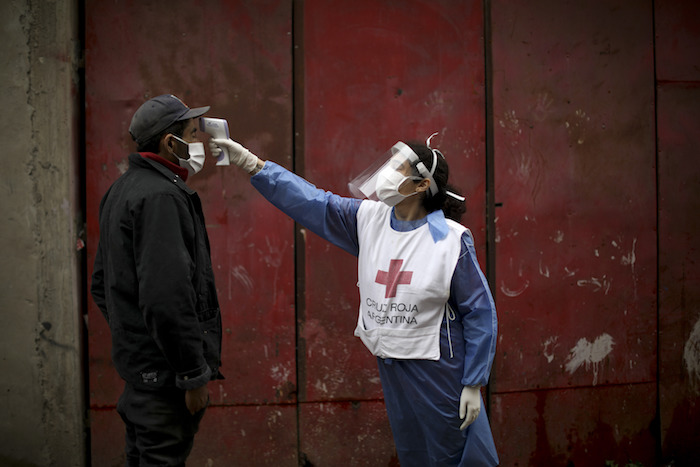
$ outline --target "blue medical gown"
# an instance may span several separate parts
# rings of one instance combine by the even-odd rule
[[[454,321],[446,316],[441,327],[441,357],[439,361],[419,360],[377,359],[387,411],[401,467],[452,466],[494,466],[499,463],[486,412],[482,410],[476,421],[465,430],[460,431],[459,400],[463,386],[483,386],[487,384],[495,351],[497,332],[496,310],[488,285],[478,264],[472,236],[466,231],[462,237],[461,253],[452,280],[449,304],[454,312]],[[274,205],[306,228],[355,256],[359,250],[356,214],[363,200],[342,197],[320,189],[271,161],[267,161],[262,170],[251,178],[252,185]],[[414,229],[426,222],[426,218],[416,221],[399,221],[392,213],[391,228],[402,231]]]

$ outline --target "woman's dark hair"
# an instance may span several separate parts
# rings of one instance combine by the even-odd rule
[[[185,129],[189,120],[184,120],[176,121],[163,131],[156,135],[137,147],[137,152],[146,152],[159,153],[159,144],[162,137],[168,134],[172,134],[182,138]]]
[[[433,174],[433,178],[437,185],[438,191],[435,195],[431,195],[428,189],[422,203],[429,213],[437,210],[442,209],[446,217],[459,222],[462,216],[466,211],[466,206],[464,202],[447,195],[447,191],[460,195],[458,190],[448,183],[449,173],[449,168],[445,158],[438,154],[437,157],[437,166]],[[432,169],[434,158],[433,151],[427,145],[412,141],[406,143],[417,155],[428,171]]]

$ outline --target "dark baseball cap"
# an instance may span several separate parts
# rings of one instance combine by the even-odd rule
[[[147,141],[162,132],[175,122],[201,116],[209,110],[210,106],[195,108],[191,109],[186,105],[177,97],[171,94],[165,94],[150,99],[140,106],[134,114],[129,128],[129,132],[135,142],[139,145],[146,143]]]

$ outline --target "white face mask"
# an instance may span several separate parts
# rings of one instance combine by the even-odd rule
[[[188,170],[189,175],[193,175],[199,172],[203,167],[205,160],[205,151],[203,143],[199,142],[195,143],[188,143],[177,136],[173,135],[176,140],[181,144],[179,146],[186,145],[189,158],[185,159],[181,158],[176,152],[172,153],[177,157],[180,166]]]
[[[395,206],[408,197],[417,194],[415,191],[408,195],[400,194],[399,189],[406,180],[413,179],[414,177],[407,176],[388,166],[377,175],[376,190],[376,194],[379,200],[390,206]]]

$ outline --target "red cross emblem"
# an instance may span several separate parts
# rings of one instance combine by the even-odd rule
[[[412,272],[408,271],[401,271],[401,267],[403,263],[403,259],[392,259],[390,262],[389,270],[387,271],[378,270],[376,277],[375,282],[379,284],[386,285],[385,298],[391,298],[396,297],[397,286],[401,284],[411,284]]]

